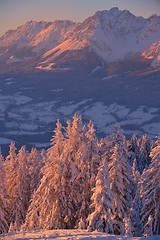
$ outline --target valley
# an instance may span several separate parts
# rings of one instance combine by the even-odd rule
[[[102,69],[98,78],[95,71],[92,75],[77,74],[74,72],[59,73],[53,72],[43,72],[31,74],[1,74],[0,77],[0,103],[1,145],[8,145],[12,140],[21,145],[25,144],[30,147],[34,146],[38,148],[49,146],[54,127],[57,119],[61,119],[64,122],[75,114],[82,115],[83,121],[93,120],[99,137],[105,136],[105,134],[110,132],[116,122],[119,122],[125,133],[129,138],[134,133],[140,136],[146,133],[152,140],[160,130],[160,112],[159,107],[160,97],[159,93],[160,89],[159,75],[159,71],[147,72],[139,72],[116,75],[109,77],[104,77]]]

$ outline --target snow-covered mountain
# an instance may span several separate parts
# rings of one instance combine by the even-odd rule
[[[20,27],[15,30],[8,31],[5,35],[0,38],[0,71],[6,71],[10,70],[14,71],[18,71],[19,69],[28,71],[37,69],[46,70],[51,70],[58,67],[59,69],[64,68],[64,63],[80,61],[89,63],[94,61],[95,65],[101,61],[103,64],[110,63],[117,61],[123,61],[126,59],[132,59],[138,56],[146,58],[142,53],[154,43],[160,40],[160,16],[154,15],[146,19],[142,17],[137,17],[125,10],[121,11],[117,8],[112,8],[111,10],[99,11],[95,13],[95,15],[88,18],[83,23],[74,23],[70,21],[56,21],[52,23],[31,21]],[[69,69],[66,66],[65,69]],[[26,70],[26,65],[28,66]]]
[[[60,43],[64,37],[66,33],[74,28],[76,24],[71,21],[67,20],[61,21],[56,20],[58,21],[51,22],[47,22],[43,21],[39,22],[33,21],[27,22],[26,24],[19,27],[15,30],[10,30],[5,33],[0,39],[0,48],[9,47],[13,45],[14,45],[16,49],[19,49],[25,47],[33,47],[33,51],[41,52],[43,50],[47,50],[54,47]]]
[[[154,41],[159,40],[160,36],[160,17],[155,15],[145,20],[143,17],[136,17],[129,12],[125,10],[121,11],[117,8],[113,8],[109,11],[101,11],[97,12],[94,16],[87,18],[83,23],[78,25],[74,32],[70,36],[67,40],[62,42],[61,44],[44,54],[42,58],[47,58],[47,61],[51,61],[64,52],[69,51],[82,50],[88,48],[89,50],[94,52],[107,63],[119,60],[123,60],[125,58],[130,58],[140,53],[152,44]]]
[[[29,65],[29,71],[35,63],[37,59],[36,57],[61,43],[66,37],[66,33],[73,30],[77,24],[73,23],[73,22],[68,20],[60,21],[56,20],[58,21],[50,22],[40,21],[42,22],[31,21],[19,27],[15,30],[10,30],[5,33],[0,39],[0,69],[8,71],[13,69],[18,71],[17,66]]]

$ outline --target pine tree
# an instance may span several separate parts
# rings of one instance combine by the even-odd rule
[[[10,144],[10,152],[8,157],[7,158],[7,182],[8,196],[9,212],[9,222],[12,227],[10,227],[10,231],[13,229],[18,231],[19,230],[20,230],[21,225],[24,221],[27,209],[29,205],[29,199],[30,201],[29,194],[29,182],[27,174],[27,154],[23,145],[19,152],[17,157],[16,153],[16,149],[14,144]]]
[[[7,232],[9,227],[8,224],[7,220],[8,215],[7,210],[7,201],[6,184],[6,179],[3,163],[4,163],[4,159],[0,151],[0,235],[1,233],[5,233]]]
[[[28,170],[30,181],[30,194],[31,196],[36,189],[37,189],[41,179],[42,178],[41,169],[44,165],[43,161],[42,163],[42,158],[39,152],[34,148],[32,148],[30,153],[28,154],[27,159]]]
[[[131,166],[135,158],[137,161],[137,168],[140,173],[142,173],[144,169],[148,167],[150,163],[151,159],[149,155],[150,155],[151,148],[151,144],[149,138],[148,139],[147,135],[143,135],[141,138],[137,138],[134,134],[129,142],[128,148],[129,150],[130,156],[129,158]]]
[[[92,213],[88,216],[88,220],[89,224],[88,229],[90,231],[98,230],[97,231],[109,233],[113,233],[113,223],[112,218],[114,210],[113,209],[113,197],[110,188],[110,180],[107,163],[105,158],[104,158],[99,168],[99,170],[96,179],[96,185],[93,189],[93,194],[91,200],[92,200],[92,204],[90,206],[91,209],[93,209]]]
[[[49,149],[47,155],[47,160],[44,166],[41,171],[43,176],[37,189],[34,193],[32,197],[31,203],[29,207],[25,222],[22,227],[22,230],[45,229],[64,228],[66,227],[64,220],[65,216],[63,212],[65,207],[67,207],[67,203],[65,200],[65,194],[64,194],[66,186],[63,185],[65,176],[65,162],[61,159],[61,155],[63,151],[64,143],[65,140],[62,131],[62,125],[58,120],[57,122],[56,128],[54,132],[54,135],[51,140],[52,145]]]
[[[136,159],[136,160],[140,158],[140,150],[139,143],[138,139],[134,133],[130,140],[129,142],[128,140],[128,145],[129,157],[129,161],[130,165],[133,165],[134,160]],[[137,166],[138,168],[138,164],[137,162]]]
[[[142,209],[141,214],[142,218],[141,220],[144,226],[147,223],[149,215],[152,218],[153,222],[152,226],[153,226],[152,230],[153,234],[160,234],[160,183],[160,136],[159,136],[156,142],[155,146],[151,151],[150,157],[152,158],[151,163],[148,168],[143,172],[142,177],[142,187],[141,191],[142,201]],[[145,233],[145,228],[144,231]]]
[[[57,159],[55,158],[59,159],[59,157],[60,157],[62,153],[64,148],[65,140],[63,132],[63,127],[60,121],[58,120],[57,119],[56,127],[54,131],[53,132],[54,134],[52,138],[51,137],[51,142],[52,146],[48,149],[47,157],[48,155],[48,161],[51,161],[52,163],[52,159]]]
[[[67,123],[66,134],[66,142],[62,156],[62,158],[66,166],[64,175],[63,184],[64,185],[66,186],[64,190],[65,190],[65,196],[67,204],[67,208],[64,209],[65,215],[65,221],[67,228],[74,228],[77,224],[78,219],[80,215],[79,212],[80,208],[86,203],[81,201],[82,200],[84,193],[83,191],[85,187],[82,182],[82,171],[84,172],[82,168],[83,168],[83,160],[79,157],[80,151],[78,150],[82,149],[82,144],[84,147],[85,131],[85,127],[83,126],[81,117],[75,115],[73,116],[73,120],[72,122],[68,121]]]
[[[129,210],[131,202],[131,197],[129,187],[131,183],[130,182],[130,178],[129,176],[130,172],[126,158],[126,151],[123,145],[123,150],[120,145],[115,145],[112,156],[111,155],[111,160],[109,164],[109,171],[111,182],[111,189],[113,193],[114,207],[115,210],[114,215],[114,233],[123,235],[125,231],[123,219],[128,218],[129,216]]]
[[[134,196],[132,204],[131,212],[131,216],[132,228],[134,236],[137,237],[141,236],[142,230],[141,219],[141,215],[140,217],[142,205],[140,192],[141,186],[141,177],[140,173],[137,169],[137,163],[136,158],[133,163],[132,169],[132,173],[134,182],[134,186],[133,190]]]
[[[80,206],[78,210],[77,211],[77,218],[78,226],[76,222],[76,224],[79,228],[83,228],[83,229],[87,228],[87,224],[86,220],[88,216],[90,213],[90,209],[89,207],[91,203],[92,189],[95,185],[95,179],[97,175],[98,169],[100,162],[100,156],[99,151],[100,149],[98,145],[98,141],[95,135],[95,133],[94,124],[90,121],[84,134],[84,137],[81,145],[78,151],[77,160],[78,169],[80,169],[79,174],[77,178],[79,182],[81,195],[80,193]]]
[[[140,142],[140,151],[139,166],[139,171],[142,173],[144,169],[147,169],[151,161],[150,155],[151,147],[150,141],[148,137],[146,136],[148,135],[143,135]]]
[[[43,167],[48,160],[47,153],[45,149],[42,149],[40,153],[41,160],[42,164]]]

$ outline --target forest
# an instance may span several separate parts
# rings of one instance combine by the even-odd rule
[[[73,229],[78,228],[118,235],[136,236],[147,236],[160,234],[160,135],[152,143],[146,135],[139,137],[134,135],[128,140],[120,126],[116,124],[110,134],[100,139],[97,138],[94,124],[90,120],[88,124],[83,124],[81,116],[74,115],[72,120],[67,121],[64,127],[58,119],[51,140],[51,145],[47,150],[43,149],[39,152],[35,147],[29,152],[24,145],[18,152],[15,143],[11,143],[8,155],[4,158],[0,152],[0,233],[46,229]]]

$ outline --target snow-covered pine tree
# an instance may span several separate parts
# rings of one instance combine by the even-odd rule
[[[41,171],[43,175],[40,184],[38,188],[34,193],[28,211],[24,225],[22,226],[22,230],[45,229],[53,229],[66,228],[64,221],[65,216],[63,212],[66,207],[67,209],[67,204],[65,194],[65,189],[66,187],[64,183],[65,173],[64,168],[65,170],[65,164],[61,158],[61,154],[62,154],[65,141],[62,131],[62,126],[60,122],[61,121],[57,121],[56,127],[54,131],[54,135],[51,140],[52,145],[49,149],[47,155],[47,160],[44,166]]]
[[[139,171],[142,173],[145,168],[149,168],[148,167],[151,161],[150,154],[151,148],[151,144],[149,139],[147,135],[143,135],[141,138],[140,151],[141,155],[140,153],[139,166]]]
[[[130,171],[127,160],[127,153],[124,144],[121,143],[114,146],[113,153],[110,160],[109,165],[109,171],[111,183],[111,189],[113,194],[114,208],[115,209],[114,216],[114,233],[123,235],[125,231],[124,224],[124,219],[128,219],[130,212],[131,199],[130,190],[131,181],[130,176]]]
[[[62,156],[62,160],[64,161],[66,168],[64,174],[63,185],[67,186],[64,188],[66,201],[67,203],[67,208],[64,208],[65,218],[64,218],[67,228],[74,228],[77,223],[77,221],[79,217],[79,209],[81,208],[82,204],[82,197],[83,193],[82,178],[81,180],[82,175],[81,173],[82,161],[79,157],[79,151],[84,143],[85,133],[85,128],[82,123],[82,120],[80,116],[74,115],[73,118],[73,122],[67,121],[66,134],[66,142]]]
[[[43,148],[40,153],[41,161],[42,161],[42,165],[43,167],[48,160],[47,153],[45,149]]]
[[[111,151],[113,154],[113,150],[115,145],[120,146],[121,150],[127,160],[128,156],[127,141],[126,139],[123,131],[119,124],[117,124],[119,123],[115,124],[113,130],[110,135],[109,138],[110,143],[111,141]]]
[[[127,146],[128,144],[129,157],[129,161],[130,165],[133,165],[133,163],[135,159],[139,159],[140,155],[140,151],[139,142],[137,136],[134,134],[133,134],[130,140],[129,139]],[[138,165],[137,166],[138,168]]]
[[[42,166],[44,166],[44,163],[42,162],[42,158],[40,154],[36,149],[37,148],[32,148],[31,151],[27,157],[28,173],[29,173],[30,183],[30,195],[32,195],[32,194],[37,188],[40,182],[42,176],[41,171]]]
[[[152,229],[153,235],[160,234],[160,136],[158,136],[155,147],[151,150],[151,152],[150,156],[152,160],[151,159],[151,163],[148,168],[148,169],[145,170],[142,175],[142,187],[141,191],[142,201],[142,206],[141,217],[142,217],[141,221],[145,227],[149,217],[153,220]],[[146,232],[145,228],[144,226],[143,232]]]
[[[21,226],[21,225],[24,221],[26,213],[29,203],[29,180],[27,174],[27,154],[23,145],[19,152],[17,157],[16,153],[16,149],[14,144],[10,144],[10,152],[6,159],[7,163],[7,183],[8,195],[9,215],[9,222],[12,227],[12,229],[10,227],[10,232],[13,229],[19,231]]]
[[[18,153],[17,158],[19,169],[19,173],[18,171],[19,177],[18,176],[17,181],[19,181],[19,191],[24,208],[25,216],[27,211],[27,210],[29,206],[30,198],[31,200],[30,189],[30,179],[29,172],[28,159],[28,155],[29,155],[28,151],[27,151],[25,146],[22,146]]]
[[[5,233],[7,232],[9,227],[8,224],[7,220],[8,215],[7,210],[7,201],[6,184],[6,179],[4,167],[4,159],[1,153],[1,150],[0,153],[0,235],[1,233]]]
[[[63,132],[63,127],[60,121],[58,120],[57,119],[56,126],[56,127],[54,131],[53,132],[54,134],[52,138],[51,139],[51,145],[52,145],[48,150],[47,155],[49,163],[51,161],[52,163],[52,160],[57,158],[58,160],[59,158],[60,157],[62,153],[64,148],[65,140]]]
[[[143,135],[141,138],[137,138],[134,134],[129,142],[129,143],[128,147],[130,155],[129,160],[131,164],[131,166],[135,158],[137,161],[137,168],[140,173],[142,173],[144,169],[148,167],[150,163],[151,159],[149,155],[150,155],[151,145],[150,141],[147,135]]]
[[[11,143],[10,145],[9,154],[6,158],[5,164],[6,178],[6,186],[8,194],[8,207],[9,217],[8,222],[9,226],[13,222],[15,221],[15,216],[14,212],[15,208],[16,200],[15,201],[16,195],[16,190],[17,188],[16,183],[17,177],[18,163],[17,159],[15,143]]]
[[[107,160],[104,158],[101,162],[98,173],[96,179],[96,185],[93,189],[93,194],[91,198],[92,202],[93,203],[89,206],[92,210],[91,214],[89,215],[87,220],[88,222],[88,229],[89,231],[93,231],[97,230],[97,231],[109,233],[113,233],[113,221],[112,219],[114,211],[113,208],[113,197],[110,188],[110,180],[107,163]]]
[[[132,231],[134,236],[137,237],[141,236],[142,231],[141,218],[140,213],[141,215],[141,210],[142,206],[141,199],[140,191],[141,187],[141,177],[140,173],[137,169],[137,162],[135,158],[133,163],[132,170],[132,174],[134,183],[134,187],[133,190],[134,196],[131,209],[131,215]]]
[[[87,224],[86,220],[88,216],[90,213],[90,209],[89,207],[91,203],[91,199],[92,193],[91,189],[96,186],[95,185],[95,179],[97,175],[98,169],[100,162],[100,154],[99,152],[100,148],[98,144],[98,141],[95,135],[95,131],[94,124],[90,121],[86,128],[85,137],[84,137],[81,145],[78,151],[77,160],[77,165],[79,170],[80,168],[79,174],[77,178],[81,187],[80,191],[81,193],[79,203],[80,201],[80,206],[78,210],[77,211],[77,218],[78,226],[76,222],[76,224],[79,228],[83,228],[83,229],[87,228]]]

